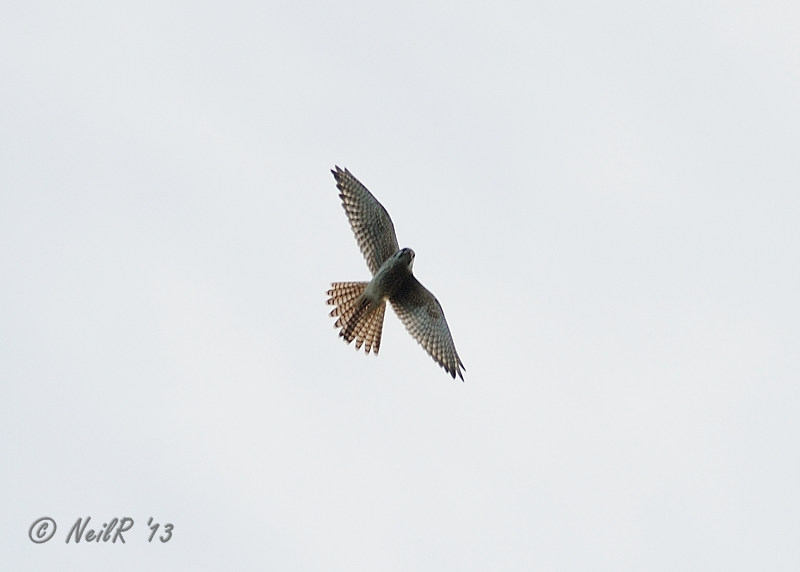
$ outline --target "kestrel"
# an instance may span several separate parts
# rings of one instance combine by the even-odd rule
[[[346,169],[342,170],[337,166],[332,172],[337,184],[345,211],[362,253],[373,276],[370,282],[334,282],[327,293],[330,297],[326,303],[336,306],[329,314],[338,318],[334,326],[341,328],[339,334],[348,344],[355,339],[357,351],[363,344],[368,355],[371,350],[377,355],[380,345],[386,302],[388,300],[408,331],[436,362],[454,378],[456,374],[463,380],[462,372],[465,368],[458,355],[441,306],[435,297],[411,274],[415,253],[409,248],[400,249],[392,222],[387,211],[363,185]]]

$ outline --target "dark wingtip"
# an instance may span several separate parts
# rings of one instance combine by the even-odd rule
[[[342,169],[336,164],[335,170],[331,170],[332,175],[333,175],[337,185],[341,190],[342,180],[345,175],[350,173],[346,169]]]
[[[446,367],[445,368],[446,372],[454,379],[455,379],[457,374],[463,383],[465,381],[461,371],[461,368],[466,369],[462,367],[464,365],[458,364],[460,365],[453,369]]]

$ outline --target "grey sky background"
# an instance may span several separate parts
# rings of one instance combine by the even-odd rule
[[[401,3],[233,2],[9,2],[0,19],[0,421],[1,559],[8,570],[733,570],[795,571],[800,567],[800,385],[800,240],[800,9],[792,2]],[[415,274],[441,301],[466,370],[466,383],[450,380],[388,311],[380,357],[363,356],[337,338],[324,298],[329,282],[369,278],[328,171],[335,164],[349,168],[391,212],[401,245],[416,249]],[[88,515],[94,526],[125,515],[136,521],[124,544],[65,544],[68,527]],[[43,515],[59,523],[54,540],[37,546],[28,539],[29,524]],[[170,543],[148,543],[147,518],[175,525]]]

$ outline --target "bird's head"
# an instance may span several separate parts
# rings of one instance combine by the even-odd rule
[[[409,270],[412,270],[415,254],[413,250],[409,248],[402,248],[397,254],[398,258],[405,264],[407,265]]]

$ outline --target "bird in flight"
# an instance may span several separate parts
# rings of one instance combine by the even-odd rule
[[[357,351],[363,345],[367,354],[372,351],[377,355],[380,345],[386,302],[388,300],[408,331],[435,361],[453,378],[457,375],[464,381],[462,372],[465,368],[458,355],[441,306],[436,298],[411,274],[415,253],[409,248],[399,248],[393,224],[386,210],[367,189],[346,169],[342,170],[337,166],[331,172],[335,178],[345,212],[363,255],[373,276],[369,282],[334,282],[328,292],[327,304],[335,306],[330,315],[337,318],[334,327],[341,328],[339,334],[348,344],[355,339]]]

